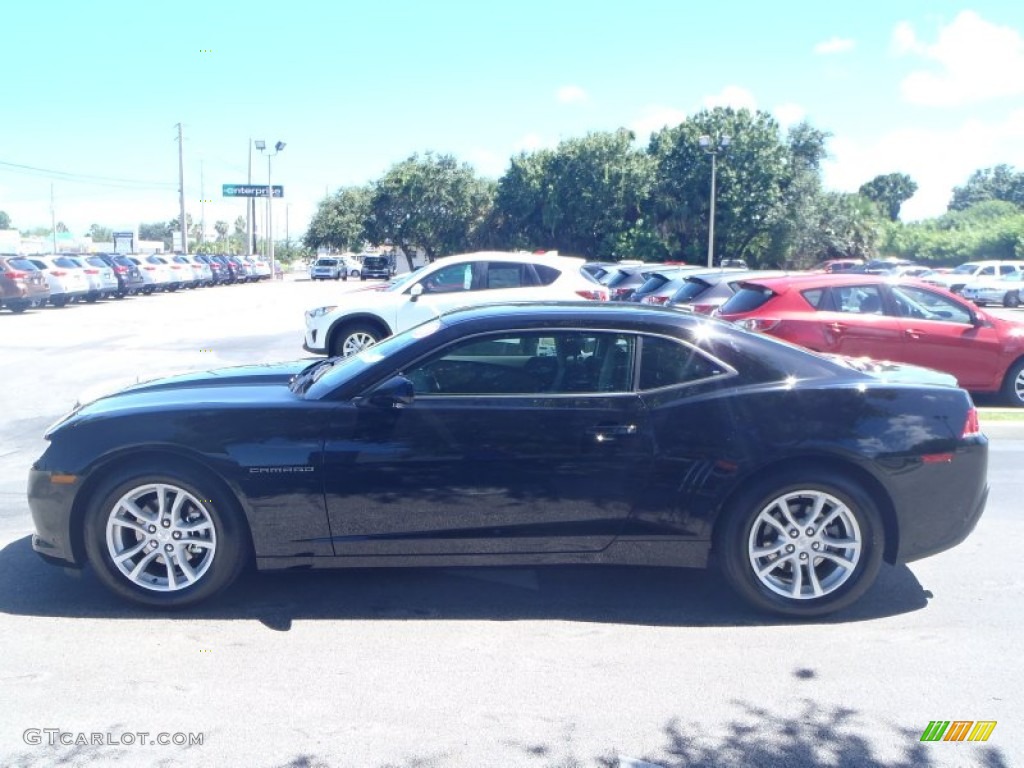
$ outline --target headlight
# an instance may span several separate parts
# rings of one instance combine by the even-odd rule
[[[335,310],[337,305],[330,305],[316,308],[306,312],[307,317],[311,319],[315,319]]]

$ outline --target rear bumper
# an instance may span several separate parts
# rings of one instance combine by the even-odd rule
[[[983,441],[960,448],[949,463],[926,466],[906,475],[906,483],[900,483],[902,493],[895,501],[899,527],[899,546],[895,562],[905,563],[918,560],[949,549],[963,542],[975,528],[985,509],[989,491],[987,480],[987,441]],[[940,476],[952,473],[954,480]]]

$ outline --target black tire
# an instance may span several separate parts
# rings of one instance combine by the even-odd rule
[[[330,356],[349,356],[357,353],[381,340],[383,336],[378,329],[364,323],[353,323],[344,326],[332,335],[330,349]]]
[[[171,468],[165,471],[136,468],[121,471],[108,478],[92,495],[85,519],[84,539],[87,556],[99,579],[118,596],[142,605],[163,608],[181,608],[208,599],[234,582],[246,564],[250,551],[249,536],[236,500],[220,483],[200,473]],[[166,527],[157,509],[158,488],[163,489],[165,509],[173,495],[182,497],[177,518],[167,515]],[[120,506],[127,497],[146,514],[145,521]],[[136,552],[118,564],[113,560],[116,553]],[[174,562],[169,570],[162,550],[166,550]],[[134,578],[120,569],[136,569],[140,569]],[[193,544],[175,543],[194,540]],[[141,524],[149,529],[140,531]]]
[[[1003,306],[1009,308],[1015,308],[1021,305],[1020,295],[1018,290],[1013,290],[1006,293],[1003,299]]]
[[[24,300],[8,300],[6,303],[7,308],[13,313],[18,314],[25,312],[29,307],[31,302]]]
[[[843,474],[828,470],[791,469],[771,475],[745,489],[733,500],[716,529],[715,551],[725,578],[740,596],[760,610],[800,618],[816,617],[848,607],[864,594],[879,573],[884,547],[883,521],[873,498],[860,484]],[[825,528],[815,527],[823,519],[806,517],[815,502],[822,502],[821,515],[834,516]],[[834,540],[859,540],[859,549],[836,547]],[[789,529],[787,535],[765,519],[770,517]],[[835,562],[838,556],[853,564],[846,568]],[[816,580],[820,594],[815,598],[813,584]],[[783,500],[790,517],[783,517]]]
[[[1021,358],[1009,367],[1003,381],[1002,392],[1003,398],[1006,404],[1012,407],[1024,407],[1024,358]]]
[[[365,276],[361,274],[360,277],[361,280],[364,281],[366,280],[366,278]]]
[[[63,308],[68,304],[69,298],[68,296],[60,296],[58,297],[50,297],[49,301],[51,305],[57,308]]]

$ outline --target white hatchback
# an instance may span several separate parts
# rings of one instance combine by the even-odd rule
[[[377,290],[355,291],[341,295],[337,304],[314,308],[305,313],[306,332],[303,347],[309,352],[345,356],[354,354],[384,338],[456,308],[487,303],[564,300],[608,300],[608,290],[583,270],[584,260],[571,257],[500,252],[481,252],[442,258],[416,271],[403,276]]]

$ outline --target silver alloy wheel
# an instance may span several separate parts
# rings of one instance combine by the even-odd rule
[[[356,354],[373,345],[376,343],[376,338],[368,332],[362,331],[357,331],[345,336],[342,346],[342,356],[347,357]]]
[[[175,592],[191,586],[198,582],[209,569],[216,555],[216,533],[212,518],[202,501],[181,487],[167,483],[150,483],[133,488],[119,499],[108,515],[106,526],[106,545],[111,561],[121,574],[135,585],[155,592]]]
[[[804,600],[819,598],[833,593],[849,580],[860,562],[864,543],[855,515],[845,503],[833,495],[817,490],[798,490],[779,496],[766,505],[755,519],[748,540],[748,558],[756,578],[771,591],[786,598]]]

